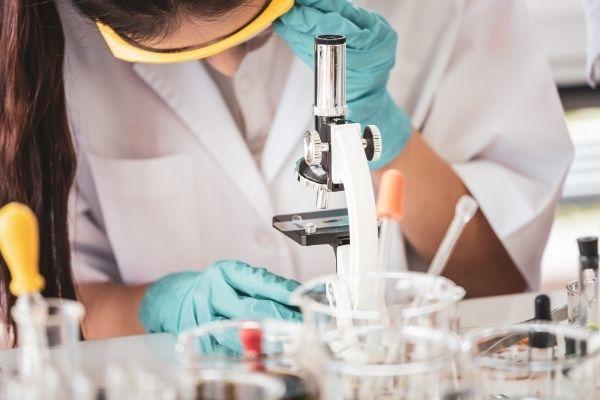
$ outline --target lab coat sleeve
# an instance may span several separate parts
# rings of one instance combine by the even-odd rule
[[[85,155],[81,154],[78,157],[78,170],[75,185],[70,197],[69,207],[70,229],[73,273],[76,283],[107,282],[117,282],[121,281],[116,261],[113,255],[112,249],[103,226],[102,215],[96,195],[93,181]]]
[[[520,0],[471,0],[464,3],[463,14],[453,51],[438,86],[427,118],[421,128],[425,138],[436,151],[447,160],[479,203],[490,224],[531,288],[535,289],[539,285],[541,259],[551,228],[556,206],[561,196],[563,182],[572,159],[573,150],[566,128],[563,111],[548,64],[524,6]]]
[[[587,64],[588,81],[592,87],[596,87],[600,82],[600,0],[583,0],[583,4],[586,11],[587,21],[588,43],[588,66]]]

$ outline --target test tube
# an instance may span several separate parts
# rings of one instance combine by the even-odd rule
[[[599,256],[598,255],[598,238],[591,236],[589,237],[582,237],[577,239],[580,256],[579,257],[579,267],[580,306],[579,325],[586,327],[591,327],[594,329],[598,329],[599,316],[598,303],[599,298],[598,273]]]
[[[574,280],[569,282],[566,286],[567,294],[567,319],[569,324],[574,325],[580,325],[580,313],[582,312],[582,308],[590,308],[586,301],[581,299],[580,280]],[[592,287],[595,283],[593,278],[587,278],[588,282],[586,284],[587,287]]]

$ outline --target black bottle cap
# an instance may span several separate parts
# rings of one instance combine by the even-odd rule
[[[552,321],[550,299],[546,294],[542,294],[535,297],[535,320],[544,321]]]
[[[318,45],[341,45],[346,43],[346,37],[342,35],[332,34],[323,34],[325,35],[320,35],[316,36],[315,43]]]
[[[549,296],[542,294],[535,297],[535,320],[537,321],[552,322],[551,311],[551,306]],[[532,332],[529,336],[529,343],[530,347],[539,348],[548,348],[556,345],[556,338],[551,334],[543,332]]]
[[[586,237],[581,237],[577,239],[579,250],[581,256],[598,256],[598,237],[594,236],[590,236]]]
[[[571,338],[565,338],[565,353],[567,357],[575,356],[582,357],[587,355],[587,342],[584,340],[578,340]]]

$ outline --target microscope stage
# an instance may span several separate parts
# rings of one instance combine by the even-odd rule
[[[347,209],[337,209],[303,213],[299,213],[277,216],[273,218],[273,227],[278,230],[302,246],[325,245],[332,245],[334,248],[341,245],[345,245],[350,243],[349,232],[349,218]]]

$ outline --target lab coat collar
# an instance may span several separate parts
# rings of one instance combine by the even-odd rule
[[[266,184],[238,128],[230,114],[220,92],[200,61],[161,65],[155,65],[139,63],[134,64],[133,69],[147,84],[155,90],[186,125],[226,173],[246,199],[266,221],[271,221],[273,209]]]
[[[287,81],[283,90],[277,112],[275,116],[262,154],[261,165],[263,175],[268,182],[272,182],[282,168],[289,170],[291,177],[294,165],[287,163],[292,152],[298,152],[298,157],[302,156],[300,144],[305,130],[312,126],[313,80],[313,74],[310,68],[299,59],[295,58],[290,69]]]

